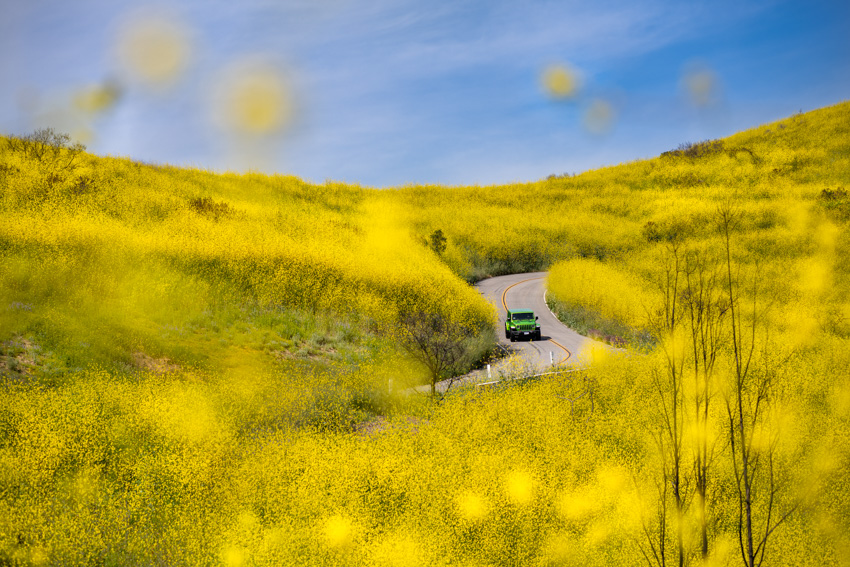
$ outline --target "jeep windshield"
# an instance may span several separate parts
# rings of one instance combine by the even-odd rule
[[[532,313],[516,313],[512,315],[512,320],[516,321],[529,320],[533,320],[533,317],[534,318]]]

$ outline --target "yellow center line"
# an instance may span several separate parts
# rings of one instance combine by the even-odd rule
[[[542,279],[546,276],[540,276],[542,277],[529,278],[513,284],[507,287],[504,291],[501,298],[503,306],[507,314],[508,309],[506,302],[506,295],[508,291],[519,284],[538,279]],[[558,362],[562,362],[567,360],[571,357],[572,353],[565,347],[550,337],[549,341],[557,346],[567,353],[567,356]]]
[[[562,349],[567,353],[567,356],[560,360],[559,362],[563,362],[569,359],[570,358],[572,353],[565,347],[550,337],[549,341],[551,342]]]
[[[538,279],[543,279],[545,276],[540,276],[542,277],[529,278],[513,284],[505,289],[502,295],[502,303],[505,310],[507,313],[508,309],[506,303],[506,295],[508,291],[519,284]]]

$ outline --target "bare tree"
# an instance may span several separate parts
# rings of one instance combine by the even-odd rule
[[[680,567],[684,564],[686,553],[684,548],[683,519],[686,503],[686,491],[683,485],[683,436],[685,425],[683,376],[685,371],[685,358],[682,347],[676,339],[682,325],[681,300],[683,261],[679,243],[674,241],[668,247],[662,261],[662,271],[659,286],[662,297],[662,308],[653,322],[653,331],[663,348],[665,367],[653,372],[653,384],[658,397],[660,427],[652,433],[661,459],[661,472],[656,484],[659,499],[658,524],[655,532],[645,525],[644,530],[653,558],[644,550],[644,556],[651,563],[663,567],[667,565],[670,533],[668,511],[671,497],[675,519],[675,557]]]
[[[737,218],[729,206],[720,209],[721,229],[725,244],[726,292],[729,303],[732,353],[734,357],[734,371],[732,388],[726,399],[731,455],[739,502],[737,528],[741,556],[745,567],[757,567],[762,565],[770,536],[798,507],[799,503],[792,504],[783,512],[776,512],[777,498],[781,490],[775,463],[777,440],[775,435],[760,447],[753,443],[755,431],[762,425],[774,394],[776,367],[770,364],[765,353],[755,359],[757,344],[757,330],[760,326],[763,307],[759,302],[758,277],[754,278],[750,294],[751,305],[745,315],[741,299],[740,275],[734,271],[731,253],[731,232]],[[755,505],[758,499],[761,506],[757,509]],[[759,522],[757,514],[764,514]]]
[[[661,461],[661,471],[656,483],[659,506],[656,527],[644,526],[649,550],[643,553],[649,563],[665,566],[671,558],[680,566],[686,563],[692,552],[685,545],[685,515],[692,506],[696,506],[700,541],[700,555],[705,559],[709,552],[709,517],[708,510],[710,469],[714,460],[718,438],[711,438],[709,424],[712,419],[711,402],[715,395],[715,364],[724,339],[724,323],[728,310],[727,300],[722,296],[719,278],[720,264],[704,253],[683,250],[681,243],[675,240],[666,246],[661,262],[662,268],[659,283],[662,305],[653,322],[653,332],[663,348],[664,366],[653,373],[653,383],[659,404],[659,427],[652,433]]]
[[[432,398],[436,398],[436,385],[441,379],[446,378],[458,370],[466,359],[467,351],[465,342],[472,332],[468,327],[451,322],[444,314],[422,311],[404,313],[399,317],[397,332],[400,344],[410,356],[424,365],[429,371],[431,394]]]
[[[26,158],[36,163],[43,177],[46,189],[49,190],[65,181],[78,167],[78,158],[86,149],[84,145],[79,143],[71,143],[70,135],[56,132],[53,128],[42,128],[29,135],[18,137],[12,136],[7,139],[7,146],[11,151],[20,153]]]
[[[36,129],[32,134],[21,137],[10,137],[7,141],[10,150],[20,152],[28,158],[48,165],[52,172],[74,168],[75,159],[87,148],[81,143],[71,143],[70,134],[57,132],[52,128]]]
[[[724,326],[729,304],[722,295],[717,266],[699,254],[693,254],[688,257],[685,273],[685,303],[689,325],[693,383],[692,396],[693,412],[691,416],[693,420],[692,428],[696,432],[692,447],[694,487],[696,494],[695,504],[698,508],[698,518],[700,533],[700,554],[703,559],[708,558],[709,548],[707,503],[708,499],[709,471],[714,459],[717,440],[710,437],[711,404],[715,393],[715,366],[725,336]]]
[[[778,436],[775,432],[754,441],[767,427],[767,418],[776,394],[776,378],[783,361],[773,362],[766,350],[767,340],[760,337],[761,330],[767,333],[765,302],[760,297],[758,268],[749,289],[744,290],[740,264],[732,258],[732,234],[738,217],[728,204],[717,211],[723,245],[717,258],[709,252],[684,251],[678,240],[668,244],[662,262],[660,285],[662,305],[652,329],[663,346],[664,364],[652,377],[658,401],[658,428],[652,433],[662,461],[657,479],[658,508],[652,524],[643,525],[647,545],[641,550],[648,564],[663,567],[674,562],[682,567],[696,551],[685,548],[683,515],[695,505],[699,532],[699,554],[704,560],[710,553],[710,528],[709,513],[711,469],[725,444],[721,437],[711,435],[711,422],[724,420],[713,403],[720,395],[717,359],[727,352],[733,363],[729,386],[723,399],[728,433],[726,438],[738,495],[737,531],[743,563],[747,567],[762,566],[771,534],[796,511],[799,502],[792,502],[779,512],[783,491],[777,454]],[[695,432],[687,439],[684,431]]]

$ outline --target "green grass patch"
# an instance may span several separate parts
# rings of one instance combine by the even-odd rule
[[[580,334],[618,347],[629,348],[640,351],[648,351],[655,347],[655,341],[651,333],[647,330],[634,328],[614,319],[605,317],[590,308],[576,304],[561,302],[547,295],[547,304],[552,311],[560,321]]]

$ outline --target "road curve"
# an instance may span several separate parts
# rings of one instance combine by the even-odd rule
[[[545,302],[546,280],[547,272],[536,272],[495,277],[480,281],[475,288],[495,306],[499,314],[499,320],[497,331],[500,344],[510,351],[519,353],[531,364],[542,370],[551,366],[551,360],[556,364],[581,365],[581,352],[593,344],[602,344],[581,335],[561,323],[551,312]],[[503,335],[506,309],[528,308],[533,310],[541,327],[542,337],[540,341],[519,340],[513,343]]]
[[[552,365],[583,366],[587,364],[582,352],[591,345],[608,346],[583,336],[562,324],[551,312],[545,302],[547,272],[536,272],[495,277],[480,281],[474,287],[496,307],[499,317],[496,330],[499,344],[510,353],[519,355],[524,363],[539,372],[546,372]],[[505,313],[508,308],[527,308],[533,310],[541,326],[542,339],[538,341],[521,340],[512,343],[504,334]],[[502,360],[491,368],[489,374],[486,368],[473,371],[459,378],[441,381],[437,385],[437,391],[444,392],[453,385],[459,386],[464,385],[468,386],[496,381],[511,373],[511,360]],[[425,385],[414,388],[421,393],[427,393],[430,386]]]

